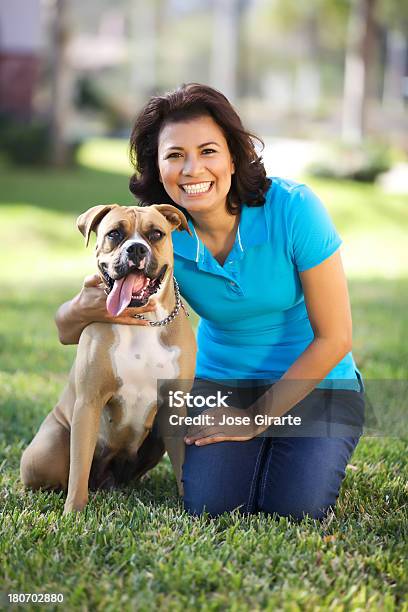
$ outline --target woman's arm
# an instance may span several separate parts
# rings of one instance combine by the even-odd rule
[[[280,380],[276,383],[245,412],[253,418],[258,414],[274,417],[283,415],[304,398],[314,389],[352,348],[352,321],[347,284],[339,251],[335,253],[320,264],[306,271],[300,273],[308,315],[315,337],[309,345],[284,374]],[[225,432],[219,436],[214,428],[188,428],[187,444],[195,442],[199,445],[228,440],[243,440],[250,439],[267,428],[262,426],[251,431],[251,435],[245,435],[247,431],[243,425],[240,432],[236,430],[230,438]],[[228,413],[228,409],[222,409],[219,416]],[[215,411],[211,411],[211,415],[219,422]],[[204,436],[216,436],[213,438],[204,438]],[[235,413],[242,415],[242,410]]]
[[[343,358],[352,348],[352,318],[347,283],[339,249],[334,254],[318,265],[300,274],[308,316],[315,336],[313,340],[305,350],[295,361],[277,383],[261,397],[262,401],[251,406],[253,414],[262,413],[271,416],[282,416],[311,392]]]
[[[104,286],[98,274],[94,274],[85,278],[83,286],[80,292],[71,300],[61,305],[56,314],[55,318],[55,322],[58,329],[59,339],[62,344],[78,344],[83,329],[92,322],[103,322],[130,325],[149,325],[147,321],[133,318],[133,315],[151,311],[155,309],[155,302],[151,299],[148,305],[138,308],[127,308],[117,317],[113,317],[106,311],[106,295],[104,291]]]
[[[339,250],[320,264],[300,274],[308,316],[315,336],[314,340],[285,373],[282,379],[292,379],[297,380],[305,378],[317,379],[319,383],[352,348],[352,321],[348,289],[341,258]]]

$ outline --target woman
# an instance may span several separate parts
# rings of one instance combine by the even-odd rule
[[[229,407],[207,409],[210,420],[187,430],[184,472],[185,508],[194,515],[206,511],[213,516],[236,508],[249,513],[260,511],[299,519],[307,515],[321,520],[336,501],[348,461],[361,435],[364,400],[363,385],[351,353],[352,325],[348,292],[339,250],[340,239],[323,205],[306,186],[278,178],[267,179],[264,166],[254,147],[254,137],[245,130],[235,110],[221,93],[207,86],[191,83],[163,96],[152,97],[138,117],[131,136],[131,152],[136,171],[130,182],[130,190],[145,205],[167,201],[177,206],[187,215],[192,234],[173,232],[176,277],[184,297],[201,317],[197,338],[198,348],[196,377],[192,394],[210,396],[215,389],[225,391]],[[79,295],[59,309],[56,319],[62,343],[77,343],[82,329],[92,321],[145,324],[131,315],[154,309],[154,305],[124,311],[120,317],[112,319],[106,312],[104,293],[97,275],[87,278]],[[305,420],[300,431],[294,425],[281,429],[274,419],[285,414]],[[246,426],[236,426],[238,416],[248,415]],[[225,415],[230,417],[231,426],[225,424]]]

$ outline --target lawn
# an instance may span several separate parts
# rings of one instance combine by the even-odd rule
[[[7,607],[6,593],[63,593],[65,609],[134,610],[202,608],[208,610],[364,610],[407,610],[407,441],[394,426],[393,437],[364,436],[351,460],[336,509],[322,524],[308,519],[301,523],[261,516],[243,518],[233,513],[214,520],[205,517],[194,519],[185,514],[177,497],[174,477],[166,459],[135,487],[93,494],[83,515],[62,517],[63,494],[26,492],[19,481],[18,468],[22,450],[32,438],[45,414],[53,407],[66,380],[76,348],[59,345],[53,320],[57,306],[78,291],[83,277],[94,270],[92,247],[85,251],[83,239],[75,227],[75,216],[93,204],[108,202],[130,203],[132,199],[127,189],[126,145],[99,141],[88,144],[80,153],[81,168],[64,171],[1,169],[0,224],[2,251],[2,270],[0,336],[0,559],[0,607]],[[385,195],[375,186],[307,180],[326,203],[344,241],[343,252],[352,303],[355,359],[367,382],[384,388],[388,380],[408,392],[408,275],[406,237],[408,226],[408,197]]]

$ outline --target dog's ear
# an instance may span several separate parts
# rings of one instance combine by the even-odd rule
[[[114,208],[119,206],[116,204],[112,204],[108,205],[98,205],[91,208],[82,214],[77,218],[77,227],[86,239],[86,246],[88,246],[91,231],[96,231],[97,226],[108,212]]]
[[[168,204],[155,204],[150,206],[153,207],[161,213],[173,227],[173,230],[176,229],[179,231],[186,230],[191,236],[192,234],[185,216],[179,209],[172,205]]]

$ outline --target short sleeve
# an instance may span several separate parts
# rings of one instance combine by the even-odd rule
[[[325,207],[316,195],[306,185],[300,185],[291,193],[288,209],[288,229],[293,261],[298,271],[302,272],[321,263],[335,252],[341,246],[342,241]]]

